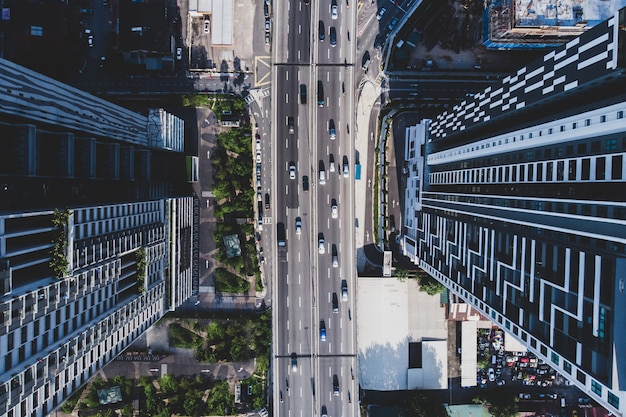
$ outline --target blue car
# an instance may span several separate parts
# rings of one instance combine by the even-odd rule
[[[324,342],[325,340],[326,342],[326,332],[325,323],[326,322],[322,321],[320,323],[320,341]]]

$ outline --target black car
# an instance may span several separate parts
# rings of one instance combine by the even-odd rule
[[[267,211],[270,207],[270,198],[269,193],[265,193],[265,208]]]
[[[337,396],[340,394],[339,385],[339,380],[337,374],[333,375],[333,395]]]
[[[309,189],[309,180],[308,176],[303,176],[302,179],[303,191],[308,191]]]
[[[330,44],[333,47],[337,46],[336,45],[336,32],[335,27],[331,27],[329,32]]]
[[[269,16],[269,7],[267,3],[264,3],[264,15],[267,19]]]
[[[332,297],[332,307],[333,313],[338,313],[339,309],[339,307],[338,296],[336,292],[333,292]]]
[[[301,104],[306,104],[307,101],[307,97],[306,84],[300,84],[300,100]]]
[[[325,27],[323,21],[320,20],[319,23],[319,40],[322,41],[325,39]]]

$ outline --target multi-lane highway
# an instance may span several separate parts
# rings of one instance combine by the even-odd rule
[[[351,38],[355,27],[355,10],[344,0],[319,0],[310,3],[274,0],[272,116],[272,196],[274,232],[274,327],[273,396],[275,415],[286,416],[348,416],[357,415],[357,400],[355,328],[353,317],[355,274],[353,226],[354,212],[354,146],[350,130],[354,117],[354,77],[355,45]],[[278,246],[284,228],[285,245]]]

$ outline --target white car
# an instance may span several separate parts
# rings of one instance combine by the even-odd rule
[[[324,254],[325,252],[325,242],[323,238],[324,237],[320,237],[318,241],[318,250],[319,254]]]
[[[335,20],[338,18],[338,8],[336,4],[333,4],[331,7],[331,17],[334,21]]]
[[[348,176],[349,178],[349,171],[348,164],[344,162],[343,167],[343,177],[347,178]]]
[[[338,218],[338,208],[336,204],[333,204],[331,207],[331,217],[334,219]]]
[[[256,151],[256,162],[259,163],[261,162],[261,151],[262,150],[258,149]]]
[[[289,178],[292,179],[292,180],[296,178],[296,167],[294,162],[291,162],[289,166]]]
[[[176,59],[178,60],[182,60],[182,48],[178,47],[177,49],[176,47]]]
[[[381,19],[385,13],[386,12],[386,8],[382,7],[377,15],[377,20],[381,20]]]
[[[332,256],[332,266],[335,268],[339,267],[338,266],[338,257],[336,254]]]
[[[257,201],[260,202],[262,201],[262,191],[260,187],[258,187],[257,190]]]
[[[300,217],[298,217],[295,219],[296,235],[301,235],[302,231],[302,222]]]
[[[210,20],[206,19],[208,20],[204,20],[204,33],[207,34],[210,32]]]
[[[335,172],[335,166],[334,157],[331,153],[329,156],[329,171],[331,172]]]

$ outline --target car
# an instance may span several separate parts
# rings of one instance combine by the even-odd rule
[[[292,354],[291,352],[291,363],[292,371],[295,372],[297,371],[297,355],[294,351]]]
[[[289,134],[293,134],[295,130],[295,126],[294,119],[293,117],[287,117],[287,122],[288,130]]]
[[[269,17],[269,5],[266,3],[264,3],[264,17],[267,18]]]
[[[90,34],[87,39],[88,46],[89,48],[93,48],[94,46],[94,36]]]
[[[587,397],[588,398],[583,397],[579,397],[578,400],[578,402],[579,406],[584,407],[591,407],[591,399]]]
[[[303,175],[302,180],[303,191],[308,191],[309,189],[309,180],[308,176],[304,176]]]
[[[329,171],[331,172],[335,172],[335,165],[334,158],[333,154],[330,154],[329,157]]]
[[[335,20],[338,18],[338,7],[335,0],[332,1],[331,10],[331,17],[334,21]]]
[[[325,243],[324,238],[322,233],[320,233],[318,237],[318,250],[319,254],[324,254],[325,252]]]
[[[498,386],[502,386],[506,384],[506,381],[503,379],[501,379],[497,381],[496,384]]]
[[[320,341],[324,342],[325,340],[326,342],[326,329],[324,321],[320,321]]]
[[[558,397],[559,396],[555,393],[547,393],[546,396],[551,399],[556,400]]]
[[[270,27],[271,25],[270,20],[271,19],[267,18],[265,20],[265,31],[268,32],[270,31]]]
[[[330,119],[329,122],[329,136],[330,140],[335,140],[336,138],[335,124],[333,119]]]
[[[324,171],[323,169],[319,171],[319,184],[324,185],[326,183],[326,179],[325,170]]]
[[[265,196],[265,209],[268,210],[269,210],[270,206],[270,197],[269,193],[266,193]]]
[[[331,27],[330,30],[329,35],[330,43],[331,47],[336,47],[336,31],[335,27]]]
[[[343,159],[343,177],[347,178],[348,176],[349,178],[349,170],[347,156],[344,156]]]
[[[337,396],[340,394],[339,385],[339,380],[337,374],[333,375],[333,395]]]
[[[296,217],[295,221],[296,235],[301,235],[302,231],[302,222],[300,217]]]
[[[323,86],[323,82],[320,80],[318,80],[318,107],[323,107],[325,102],[324,97]]]
[[[289,178],[292,180],[296,178],[296,167],[294,162],[291,162],[289,165]]]
[[[265,44],[268,45],[270,44],[270,33],[271,32],[267,31],[265,33]]]
[[[531,394],[527,393],[520,393],[519,396],[520,399],[529,400],[531,399]]]
[[[256,150],[260,150],[261,148],[261,142],[260,135],[256,134],[255,137],[255,142]]]
[[[494,368],[489,368],[487,374],[488,374],[488,378],[490,382],[494,382],[495,380],[495,373],[493,369]]]
[[[399,19],[396,17],[395,16],[389,25],[388,24],[388,29],[390,30],[394,30],[393,29],[397,23]]]
[[[381,20],[383,16],[386,12],[386,8],[384,6],[383,9],[382,7],[377,15],[377,20]]]
[[[333,268],[337,268],[338,266],[338,256],[336,252],[337,251],[335,251],[332,256],[332,266]]]
[[[283,394],[281,389],[279,394],[280,398],[280,403],[283,403],[284,399],[283,401]]]
[[[333,219],[337,219],[338,217],[338,209],[335,198],[331,202],[331,216]]]
[[[339,305],[337,293],[335,292],[333,292],[332,297],[332,307],[333,313],[338,313],[339,310],[338,303]]]
[[[572,417],[578,417],[578,413],[577,410],[572,410]]]
[[[306,104],[307,102],[307,97],[306,84],[300,84],[300,103],[302,104]]]
[[[204,33],[206,34],[210,33],[210,20],[206,19],[205,21],[204,19]]]
[[[257,201],[260,202],[262,201],[262,191],[261,187],[258,187],[257,190]]]
[[[176,49],[176,59],[178,60],[182,60],[182,48],[178,47]]]
[[[318,24],[319,40],[321,42],[323,42],[325,38],[325,28],[324,23],[321,19]]]
[[[261,168],[262,164],[261,163],[257,163],[256,166],[256,176],[259,177],[261,176]]]
[[[321,407],[321,413],[320,417],[328,417],[327,411],[327,407],[325,405]]]
[[[262,150],[258,149],[256,151],[256,161],[257,163],[261,163],[261,158],[262,156],[261,151]]]
[[[341,289],[342,301],[348,301],[348,293],[347,282],[345,279],[341,281]]]

